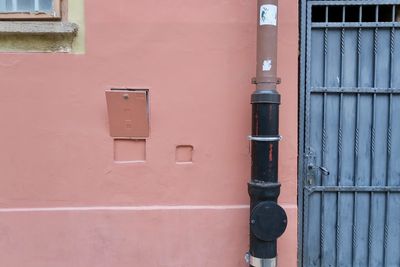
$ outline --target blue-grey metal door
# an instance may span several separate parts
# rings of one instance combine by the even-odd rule
[[[300,181],[302,193],[300,201],[303,208],[301,214],[301,223],[302,229],[300,255],[301,265],[306,267],[317,266],[354,266],[367,267],[400,266],[400,1],[395,1],[306,1],[303,34],[304,83],[302,105],[301,151],[304,155],[301,161]]]

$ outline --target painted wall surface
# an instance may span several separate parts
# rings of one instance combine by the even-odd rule
[[[86,54],[1,53],[0,58],[0,165],[0,267],[121,267],[144,266],[181,267],[246,266],[243,259],[248,246],[248,206],[247,183],[250,173],[249,144],[246,137],[250,132],[250,95],[255,88],[249,82],[255,73],[256,1],[226,0],[179,1],[131,0],[110,1],[98,0],[85,2]],[[283,81],[279,87],[283,100],[281,112],[281,134],[280,177],[283,184],[281,201],[289,216],[288,230],[279,241],[279,267],[296,267],[297,249],[297,83],[298,27],[297,1],[282,0],[280,10],[279,49],[279,74]],[[150,92],[151,133],[146,145],[146,163],[115,163],[114,158],[114,143],[109,133],[104,91],[112,87],[148,88]],[[174,159],[177,145],[190,145],[194,147],[193,164],[177,164]],[[121,154],[130,153],[129,147],[118,146]]]

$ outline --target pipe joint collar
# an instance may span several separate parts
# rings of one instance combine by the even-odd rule
[[[257,90],[252,94],[251,99],[251,103],[254,104],[275,104],[279,105],[281,102],[281,97],[279,93],[275,90]]]
[[[248,191],[249,195],[253,201],[260,202],[269,200],[276,201],[280,194],[280,189],[281,185],[278,183],[269,183],[261,182],[252,179],[248,184]]]

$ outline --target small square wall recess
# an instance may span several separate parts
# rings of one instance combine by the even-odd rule
[[[193,161],[193,153],[194,147],[190,145],[180,145],[176,147],[176,153],[175,157],[176,159],[176,163],[192,163]]]
[[[146,161],[146,139],[114,139],[114,161],[118,163],[138,163]]]

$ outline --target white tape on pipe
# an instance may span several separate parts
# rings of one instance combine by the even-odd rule
[[[276,5],[266,4],[267,5],[262,5],[260,9],[260,24],[261,26],[265,25],[269,25],[276,26],[277,24],[277,7]]]

